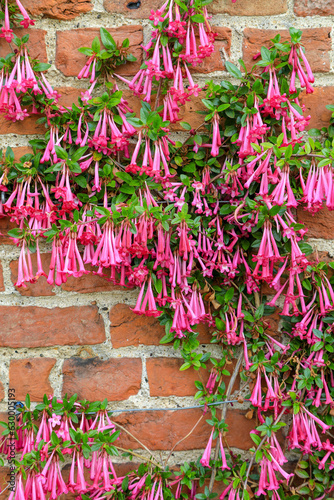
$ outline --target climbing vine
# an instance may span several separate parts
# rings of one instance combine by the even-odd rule
[[[310,120],[300,99],[301,92],[313,93],[314,77],[302,44],[302,32],[291,28],[289,43],[277,36],[254,57],[254,67],[224,63],[231,78],[220,83],[210,80],[202,87],[194,79],[195,68],[213,54],[216,34],[210,26],[206,0],[167,0],[160,9],[151,12],[152,37],[144,49],[144,62],[131,81],[120,75],[122,64],[136,61],[129,49],[129,39],[117,44],[104,27],[91,46],[78,49],[88,58],[78,77],[89,81],[88,88],[71,107],[62,106],[45,73],[50,66],[29,57],[29,35],[19,39],[12,30],[13,23],[34,24],[18,0],[18,8],[5,6],[1,34],[15,49],[1,60],[0,112],[14,123],[36,113],[46,130],[45,137],[29,141],[33,152],[16,161],[10,147],[1,155],[0,214],[18,225],[8,233],[20,250],[16,287],[23,287],[45,275],[49,284],[60,286],[70,276],[81,277],[90,263],[110,283],[140,290],[133,313],[157,317],[165,327],[164,344],[173,343],[185,360],[180,370],[206,368],[211,371],[207,384],[197,381],[195,399],[205,406],[205,417],[212,430],[206,449],[197,462],[186,463],[174,472],[143,445],[144,454],[124,449],[117,444],[120,432],[130,433],[112,420],[106,402],[77,401],[76,395],[61,400],[45,396],[43,403],[31,408],[28,395],[15,431],[8,424],[1,442],[1,452],[10,458],[10,438],[15,436],[16,487],[9,498],[43,500],[49,492],[52,500],[70,492],[84,499],[107,497],[156,500],[160,498],[215,498],[214,488],[220,484],[221,500],[249,499],[255,496],[272,499],[329,499],[334,489],[334,447],[330,430],[333,424],[333,343],[334,299],[332,262],[323,262],[306,239],[308,230],[297,218],[295,209],[300,206],[315,215],[320,209],[334,210],[333,161],[333,126],[304,134]],[[247,460],[228,449],[227,403],[239,369],[244,387],[249,387],[246,400],[251,415],[256,415],[256,427],[251,434],[254,445]],[[220,359],[200,352],[196,326],[205,323],[212,329],[212,343],[221,346]],[[143,460],[138,470],[118,478],[111,457],[121,454]],[[180,118],[185,102],[201,97],[200,124],[196,127]],[[39,247],[45,241],[52,246],[50,267],[43,270]],[[135,113],[125,97],[126,86],[140,102],[140,113]],[[281,330],[272,330],[269,316],[279,309]],[[69,481],[64,481],[60,464],[68,459],[71,464]],[[299,457],[292,472],[285,469],[290,451]],[[31,253],[37,253],[37,270],[32,266]],[[230,367],[232,358],[238,358],[233,372]],[[231,376],[227,387],[222,379]],[[83,474],[88,468],[90,481]]]

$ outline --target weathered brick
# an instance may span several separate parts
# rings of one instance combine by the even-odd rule
[[[13,148],[14,157],[16,161],[19,161],[21,157],[25,156],[24,155],[33,153],[33,151],[31,147],[27,146],[22,146]]]
[[[75,0],[77,1],[69,0],[28,0],[22,2],[32,17],[46,17],[55,19],[66,20],[72,19],[80,15],[91,11],[93,7],[91,0]]]
[[[81,293],[104,292],[114,290],[124,290],[123,287],[113,285],[107,279],[108,270],[106,268],[106,276],[101,276],[93,273],[97,271],[97,268],[90,265],[85,265],[85,269],[90,272],[79,278],[76,278],[72,276],[68,276],[67,281],[60,286],[65,291]],[[26,283],[26,288],[21,287],[17,289],[20,294],[24,296],[54,296],[53,288],[57,285],[49,285],[46,278],[42,276],[38,278],[37,283]],[[44,272],[48,275],[51,258],[51,253],[42,253],[41,256],[42,264]],[[11,278],[14,285],[18,275],[18,259],[10,262],[11,274]],[[37,256],[35,252],[31,257],[34,272],[37,272]]]
[[[80,88],[80,89],[73,87],[57,87],[57,91],[61,96],[58,102],[61,106],[72,108],[72,103],[77,104],[78,102],[78,97],[82,96],[81,95],[81,92],[85,92],[85,88]],[[87,82],[83,82],[83,84],[85,83]]]
[[[235,16],[269,16],[281,14],[287,12],[287,0],[268,0],[264,4],[262,0],[244,0],[239,2],[233,3],[229,0],[216,0],[207,6],[209,12],[216,14],[229,14]],[[145,0],[129,2],[129,0],[104,0],[104,6],[107,11],[113,14],[118,13],[124,14],[127,18],[144,19],[149,17],[152,10],[156,10],[162,6],[161,0]]]
[[[302,17],[319,15],[320,16],[328,16],[334,14],[334,4],[332,0],[294,0],[294,11],[297,16],[302,16]]]
[[[158,345],[164,334],[164,329],[156,318],[152,317],[139,316],[134,314],[126,304],[117,304],[110,310],[110,318],[111,324],[110,328],[111,336],[111,341],[114,348],[123,347],[129,345],[138,346],[139,344],[154,345]]]
[[[63,386],[62,393],[73,394],[77,392],[79,399],[86,399],[94,401],[107,399],[111,401],[127,400],[131,395],[137,394],[141,386],[141,380],[142,364],[141,359],[132,358],[112,359],[103,361],[98,358],[90,358],[84,359],[77,357],[65,360],[63,367]]]
[[[26,307],[14,306],[0,306],[1,323],[0,340],[0,347],[43,347],[61,345],[89,345],[102,343],[105,339],[104,324],[96,306],[73,306],[65,308],[55,307],[51,309],[31,306]]]
[[[215,40],[215,48],[213,53],[210,57],[203,60],[203,62],[194,68],[194,73],[208,73],[216,71],[220,71],[224,70],[225,66],[223,60],[221,52],[223,48],[225,52],[229,57],[231,48],[232,36],[232,32],[230,28],[214,26],[211,29],[219,34]]]
[[[10,480],[9,473],[10,473],[10,469],[8,466],[4,466],[0,468],[0,500],[6,500],[8,497],[8,489],[4,489],[8,486],[8,481]]]
[[[303,30],[303,34],[302,43],[305,48],[307,58],[314,72],[326,72],[330,71],[331,32],[331,27],[321,27],[314,29],[309,28]],[[247,67],[250,68],[254,65],[253,56],[260,51],[262,46],[269,46],[271,39],[275,37],[278,33],[281,34],[281,40],[284,41],[291,39],[287,30],[265,30],[250,28],[244,30],[243,53],[243,58]]]
[[[78,48],[84,46],[90,46],[94,38],[99,35],[99,29],[95,28],[87,28],[83,29],[79,29],[63,31],[57,31],[56,67],[66,76],[77,76],[84,65],[87,59],[85,55],[78,52]],[[136,26],[130,25],[116,28],[108,28],[108,30],[114,38],[116,42],[122,42],[125,38],[129,38],[130,43],[129,50],[138,60],[133,63],[129,63],[119,68],[118,72],[124,75],[133,75],[139,68],[141,64],[141,59],[142,49],[139,47],[143,40],[142,26]]]
[[[208,11],[217,14],[228,14],[234,16],[271,16],[285,13],[288,9],[287,0],[267,0],[265,3],[261,0],[247,0],[237,1],[233,4],[231,0],[215,0],[210,4],[208,6]]]
[[[108,279],[108,273],[110,278],[110,270],[105,269],[105,276],[102,276],[95,274],[98,268],[90,265],[85,265],[85,269],[90,272],[80,277],[81,278],[76,278],[72,276],[69,276],[66,282],[61,285],[61,288],[65,291],[82,293],[104,292],[117,290],[128,291],[124,287],[113,285]]]
[[[194,410],[162,411],[150,411],[137,413],[133,414],[129,413],[114,417],[114,420],[122,425],[127,429],[145,445],[152,450],[170,450],[175,444],[186,436],[192,430],[196,423],[203,414],[201,410],[192,409]],[[238,410],[228,410],[226,422],[229,426],[228,437],[228,442],[229,446],[244,449],[251,447],[253,442],[249,436],[250,431],[254,428],[255,421],[246,419],[245,412]],[[204,416],[191,434],[174,449],[177,451],[205,448],[212,428],[206,422],[207,416]],[[119,445],[127,448],[138,449],[139,446],[133,438],[123,432],[120,436]]]
[[[47,62],[47,56],[45,38],[47,32],[45,30],[34,28],[30,28],[26,29],[22,28],[16,28],[12,31],[20,38],[26,35],[29,35],[29,40],[27,46],[29,51],[29,55],[34,59],[38,59],[42,62]],[[9,44],[5,40],[4,38],[0,38],[0,50],[2,57],[8,54],[13,52],[13,51]]]
[[[43,124],[38,124],[36,123],[40,115],[31,115],[23,120],[13,122],[5,118],[4,115],[0,115],[0,134],[2,135],[11,134],[24,135],[41,134],[45,134],[46,130]]]
[[[112,345],[116,348],[132,345],[137,346],[141,344],[148,345],[159,345],[162,338],[165,334],[164,327],[160,325],[158,320],[154,317],[138,316],[131,311],[130,307],[125,304],[117,304],[110,310],[110,318],[111,324],[110,328]],[[199,325],[197,329],[199,333],[198,339],[200,343],[210,343],[211,337],[207,325]]]
[[[306,228],[308,228],[307,236],[310,238],[314,238],[333,239],[333,235],[330,229],[334,227],[334,211],[330,211],[324,208],[318,212],[314,215],[309,212],[305,210],[300,206],[297,210],[297,220],[305,224]]]
[[[49,379],[50,373],[56,362],[56,360],[51,358],[31,358],[27,359],[11,360],[9,371],[9,386],[15,388],[15,396],[17,400],[24,401],[26,394],[30,394],[31,401],[38,402],[42,401],[44,394],[52,394],[53,392]]]
[[[16,225],[15,223],[10,221],[9,217],[1,217],[0,220],[0,245],[2,244],[9,245],[13,245],[14,244],[12,239],[8,236],[8,231],[17,227],[17,223]]]
[[[179,115],[180,121],[189,122],[194,129],[200,126],[204,121],[204,116],[196,112],[198,111],[206,109],[201,100],[201,99],[205,98],[205,93],[203,92],[197,97],[195,97],[185,103],[185,105],[180,107],[180,111]],[[174,123],[171,128],[175,130],[184,130],[180,125],[178,121],[175,125]]]
[[[18,287],[16,288],[21,295],[26,296],[32,296],[36,297],[41,296],[52,296],[56,294],[52,290],[54,286],[47,284],[47,278],[41,275],[35,283],[26,283],[26,288],[22,287]],[[14,285],[17,280],[18,274],[18,260],[14,260],[10,262],[11,275],[11,279]],[[48,274],[51,257],[51,253],[42,253],[41,258],[43,269],[46,274]],[[33,267],[33,271],[37,273],[37,255],[38,254],[34,253],[31,255],[31,259]]]
[[[150,388],[150,396],[154,397],[181,396],[190,396],[194,394],[195,389],[194,382],[197,380],[201,380],[205,385],[207,381],[209,373],[205,370],[196,371],[192,369],[180,371],[183,361],[182,359],[172,358],[152,358],[147,360],[146,364],[147,368],[148,380]]]
[[[156,10],[162,6],[161,0],[142,0],[138,1],[136,0],[132,1],[126,0],[104,0],[104,8],[109,12],[113,14],[118,13],[124,14],[126,17],[138,19],[145,19],[149,17],[151,13],[151,10]]]
[[[174,358],[151,358],[146,361],[149,386],[150,386],[150,396],[154,397],[181,396],[192,396],[195,391],[195,381],[199,380],[205,385],[207,382],[209,376],[209,372],[201,368],[198,372],[191,368],[188,370],[180,371],[183,361],[182,359]],[[231,373],[235,364],[226,366],[226,369]],[[228,384],[229,377],[223,377],[223,381]],[[238,387],[239,381],[237,380],[234,386],[235,391]]]
[[[313,94],[307,94],[303,92],[300,99],[301,103],[305,105],[306,109],[305,111],[305,115],[311,115],[311,119],[308,128],[316,128],[320,129],[323,127],[328,127],[330,118],[332,113],[327,109],[325,105],[334,103],[334,86],[329,86],[327,87],[315,87]]]

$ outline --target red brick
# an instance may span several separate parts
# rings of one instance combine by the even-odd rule
[[[17,28],[13,30],[16,35],[21,38],[25,35],[29,34],[29,40],[27,46],[29,51],[29,55],[34,59],[38,59],[42,62],[47,62],[47,56],[45,39],[46,31],[41,29],[33,28],[26,29],[22,28]],[[0,50],[2,57],[8,54],[13,52],[10,46],[5,40],[6,39],[0,38]]]
[[[205,385],[207,382],[209,375],[209,371],[204,369],[197,371],[191,368],[184,371],[180,371],[180,368],[184,362],[182,359],[174,358],[149,358],[146,363],[147,367],[148,380],[150,388],[150,397],[185,396],[192,396],[196,390],[194,384],[197,379]],[[231,373],[233,370],[233,365],[227,365],[226,369]],[[225,384],[228,383],[229,377],[223,377]],[[238,381],[235,382],[234,390],[238,389]]]
[[[305,111],[305,115],[311,115],[310,123],[308,128],[316,128],[320,129],[323,127],[328,127],[330,118],[332,113],[326,109],[326,105],[334,102],[334,86],[330,86],[326,87],[315,87],[312,94],[301,93],[301,103],[305,105],[306,109]]]
[[[156,318],[152,317],[139,316],[134,314],[126,304],[117,304],[110,310],[110,318],[111,324],[110,329],[112,346],[115,348],[123,347],[128,345],[137,346],[140,344],[153,345],[159,345],[160,340],[164,335],[164,327],[161,326]]]
[[[137,346],[141,344],[148,345],[159,345],[162,338],[165,334],[165,330],[156,318],[136,315],[131,311],[130,307],[125,304],[117,304],[110,310],[110,318],[111,324],[110,329],[112,346],[116,348],[127,346]],[[197,329],[199,333],[198,339],[200,343],[210,343],[211,337],[207,325],[199,325]]]
[[[0,135],[11,134],[24,135],[41,134],[45,134],[46,130],[44,124],[37,124],[36,122],[41,115],[32,115],[26,118],[22,121],[13,122],[7,119],[2,115],[0,115]]]
[[[9,371],[9,386],[15,388],[15,396],[17,400],[24,400],[27,394],[30,394],[31,401],[38,402],[42,401],[44,394],[54,394],[49,379],[50,373],[56,362],[56,360],[51,358],[40,358],[35,358],[15,360],[11,360]]]
[[[208,11],[217,14],[228,14],[232,16],[271,16],[286,13],[288,8],[287,0],[268,0],[264,3],[263,0],[238,0],[234,3],[230,0],[214,0],[208,7]]]
[[[98,358],[90,358],[84,359],[78,357],[65,360],[63,367],[63,373],[64,377],[62,393],[73,394],[77,392],[79,399],[87,399],[92,401],[108,399],[110,401],[119,401],[128,399],[132,395],[137,394],[141,386],[141,380],[142,364],[141,359],[132,358],[112,359],[103,361]]]
[[[193,98],[185,103],[185,106],[181,106],[179,115],[180,121],[184,121],[190,123],[194,129],[200,126],[204,121],[205,115],[198,114],[197,111],[202,110],[207,110],[200,99],[205,98],[205,93],[201,92],[199,96]],[[180,126],[178,122],[177,124],[172,125],[171,129],[172,128],[176,130],[185,130]]]
[[[47,284],[47,278],[41,275],[35,283],[26,283],[26,288],[20,287],[16,288],[19,293],[24,296],[52,296],[56,294],[52,290],[54,286]],[[14,285],[17,280],[18,274],[18,259],[10,262],[11,275],[11,279]],[[45,253],[41,254],[41,258],[44,272],[48,274],[51,257],[51,253]],[[37,272],[37,254],[33,253],[31,256],[32,263],[34,272]]]
[[[308,60],[314,72],[326,72],[330,71],[331,32],[331,27],[322,28],[321,27],[314,29],[303,29],[302,43],[305,48]],[[243,58],[247,67],[252,67],[254,63],[253,56],[260,51],[261,47],[270,45],[270,39],[274,38],[278,33],[282,36],[281,40],[284,41],[291,39],[287,30],[265,30],[250,28],[244,30],[243,53]]]
[[[135,413],[125,413],[113,419],[122,425],[151,450],[170,450],[175,444],[186,436],[192,430],[196,423],[203,414],[202,410],[191,410],[165,411],[151,411]],[[255,427],[255,421],[246,419],[245,412],[238,410],[231,410],[227,412],[227,417],[226,421],[229,426],[228,437],[228,442],[229,446],[243,449],[247,449],[252,446],[252,441],[249,436],[250,431]],[[205,448],[212,428],[205,422],[209,415],[205,415],[190,436],[180,443],[174,450],[179,451]],[[126,448],[138,449],[140,446],[128,435],[121,431],[119,445]]]
[[[61,0],[63,1],[55,0],[23,0],[22,2],[32,17],[45,17],[63,20],[67,20],[72,19],[80,15],[88,12],[92,10],[93,6],[91,0]]]
[[[297,16],[303,16],[301,17],[318,15],[321,16],[328,16],[334,14],[334,4],[332,0],[294,0],[294,11]]]
[[[310,238],[314,238],[333,239],[333,235],[330,229],[334,227],[334,211],[329,211],[325,208],[313,215],[309,212],[305,210],[300,206],[297,211],[297,216],[298,222],[301,222],[305,224],[306,228],[308,228],[307,236]]]
[[[9,475],[10,469],[8,466],[4,466],[0,468],[0,492],[2,491],[4,492],[0,494],[0,500],[7,500],[8,498],[8,489],[5,490],[7,491],[3,491],[6,488],[8,484],[9,479],[10,479]]]
[[[231,47],[232,37],[232,32],[230,28],[219,27],[217,26],[213,26],[213,31],[219,33],[215,41],[215,49],[213,53],[210,57],[205,59],[202,63],[194,68],[194,73],[208,73],[216,71],[220,71],[224,70],[225,66],[223,62],[222,55],[222,49],[224,49],[226,54],[229,56]],[[194,129],[197,125],[192,124]]]
[[[114,290],[124,290],[123,287],[112,285],[105,277],[95,274],[97,268],[90,265],[85,265],[86,270],[90,272],[79,278],[68,276],[67,281],[60,286],[65,291],[81,293],[104,292]],[[26,288],[21,287],[17,289],[20,294],[24,296],[52,296],[56,294],[51,290],[57,285],[49,285],[46,278],[42,276],[38,279],[36,283],[26,283]],[[51,257],[51,253],[42,253],[41,258],[44,272],[48,275]],[[18,260],[10,262],[11,274],[11,278],[14,285],[16,281],[18,273]],[[35,252],[31,257],[34,272],[37,272],[37,257]],[[109,273],[107,269],[105,273]]]
[[[94,38],[99,35],[99,29],[95,28],[80,29],[61,31],[57,31],[56,67],[66,76],[77,76],[84,65],[87,59],[85,55],[78,52],[78,48],[84,46],[90,46]],[[124,75],[133,75],[139,68],[141,64],[141,59],[142,49],[139,47],[143,40],[142,26],[136,26],[130,25],[116,28],[108,28],[108,30],[114,38],[116,42],[122,42],[125,38],[129,38],[130,42],[129,50],[138,60],[134,63],[129,63],[119,68],[118,72]]]
[[[22,147],[18,147],[12,148],[14,153],[15,160],[19,162],[20,158],[27,154],[32,154],[33,152],[32,148],[28,146],[20,146]]]
[[[60,286],[65,291],[83,293],[104,292],[118,290],[126,291],[129,290],[121,286],[114,286],[111,282],[107,280],[108,272],[110,277],[110,270],[106,269],[105,268],[106,276],[104,277],[93,273],[97,271],[97,267],[89,265],[85,265],[85,269],[91,273],[83,276],[79,278],[72,277],[74,276],[69,276],[66,282]]]
[[[147,360],[147,371],[151,397],[184,396],[192,396],[195,391],[194,381],[199,380],[206,384],[209,372],[202,369],[198,371],[191,369],[180,372],[180,368],[184,362],[182,359],[172,358],[152,358]]]
[[[127,18],[144,19],[149,17],[152,9],[156,10],[161,7],[162,4],[161,0],[143,0],[139,1],[119,0],[104,0],[104,8],[109,12],[113,14],[118,13],[124,14]],[[136,6],[138,8],[130,8],[129,5]]]
[[[0,340],[0,347],[43,347],[61,345],[90,345],[102,343],[105,339],[104,324],[96,306],[73,306],[65,308],[55,307],[51,309],[31,306],[26,307],[12,306],[0,306],[1,323]]]
[[[80,97],[82,92],[83,92],[87,89],[83,88],[80,88],[80,89],[72,87],[58,87],[57,90],[58,92],[61,96],[58,102],[61,105],[65,107],[69,107],[71,108],[73,103],[76,104],[78,103],[78,97]]]
[[[14,244],[12,239],[8,236],[8,231],[17,227],[16,223],[10,221],[9,217],[0,217],[0,244],[10,245]]]

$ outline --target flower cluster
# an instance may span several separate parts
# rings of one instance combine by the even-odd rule
[[[301,32],[290,28],[291,42],[282,42],[278,35],[254,57],[254,67],[244,74],[228,60],[225,69],[241,83],[222,82],[219,86],[210,80],[200,89],[193,72],[213,53],[215,36],[209,23],[206,1],[191,0],[188,6],[179,1],[167,0],[160,9],[151,11],[152,39],[144,48],[145,60],[131,81],[122,76],[122,64],[135,61],[129,52],[129,40],[119,44],[101,27],[102,50],[98,38],[81,50],[88,58],[78,77],[90,83],[75,105],[63,107],[43,72],[48,67],[30,59],[26,39],[14,40],[19,49],[1,62],[0,112],[11,120],[22,120],[31,113],[41,112],[47,130],[44,140],[30,141],[33,152],[17,160],[9,147],[1,159],[0,192],[0,213],[18,226],[8,233],[20,250],[16,287],[24,287],[44,278],[52,286],[61,286],[70,276],[81,277],[92,271],[118,287],[138,288],[138,299],[132,310],[135,314],[157,317],[167,331],[162,341],[181,348],[185,368],[204,368],[209,360],[211,373],[207,383],[195,383],[206,410],[230,395],[232,388],[225,390],[226,362],[235,351],[244,365],[242,377],[249,388],[247,399],[251,415],[256,414],[258,426],[250,435],[256,446],[253,457],[247,461],[229,451],[227,425],[212,409],[212,429],[206,449],[198,462],[182,467],[177,478],[169,482],[169,470],[147,469],[118,478],[110,457],[117,450],[115,429],[105,409],[47,399],[31,418],[39,421],[38,433],[32,424],[18,430],[17,451],[23,455],[18,463],[17,500],[73,493],[98,499],[105,491],[121,497],[156,499],[170,498],[175,485],[175,499],[185,495],[182,487],[189,487],[191,499],[207,477],[225,482],[221,498],[250,500],[250,488],[256,495],[278,500],[295,494],[327,499],[334,489],[333,445],[325,435],[333,425],[334,403],[333,345],[334,297],[333,262],[322,262],[306,241],[307,229],[299,220],[301,207],[313,214],[324,208],[334,210],[333,149],[330,131],[317,132],[317,141],[304,133],[311,120],[300,100],[300,92],[313,93],[314,76],[301,43]],[[198,129],[179,119],[185,102],[200,95],[207,114]],[[213,334],[213,342],[222,345],[222,360],[198,352],[196,326],[203,323]],[[295,476],[284,469],[287,459],[278,432],[286,424],[288,448],[302,457],[294,471],[307,480],[305,485],[291,486]],[[125,82],[141,105],[139,116],[121,88]],[[71,457],[70,479],[65,482],[59,464],[67,454]],[[46,270],[42,256],[46,242],[52,247],[50,266]],[[183,127],[183,143],[172,138],[174,127]],[[265,317],[278,311],[280,330]],[[252,470],[256,462],[259,480],[254,484]],[[91,484],[84,478],[84,468],[89,469]],[[11,37],[6,15],[4,33]],[[70,404],[73,417],[62,411]],[[8,453],[7,442],[2,443],[2,452]],[[216,453],[211,453],[216,439]]]

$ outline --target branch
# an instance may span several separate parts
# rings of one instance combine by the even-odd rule
[[[226,398],[228,399],[232,392],[233,386],[237,377],[239,370],[243,360],[243,349],[240,353],[238,360],[230,379],[228,387],[226,393]],[[217,468],[214,464],[211,475],[209,486],[209,492],[212,493],[213,488],[216,475]],[[214,456],[214,461],[216,462],[218,458],[219,450],[219,441],[217,438],[217,441]],[[222,411],[221,422],[225,420],[227,411],[227,404],[224,404]]]
[[[116,422],[114,421],[113,420],[113,424],[118,427],[131,437],[144,449],[152,456],[154,457],[154,454],[140,441],[131,433],[124,427]]]
[[[114,447],[120,450],[128,453],[139,458],[145,462],[149,461],[150,462],[157,467],[159,467],[160,469],[164,469],[163,468],[162,466],[151,459],[144,457],[141,455],[131,450],[123,448],[119,446],[113,444]]]
[[[188,434],[176,443],[170,451],[170,452],[166,460],[165,465],[166,465],[172,453],[178,445],[190,436],[200,422],[203,418],[203,415],[202,415],[191,430]]]

